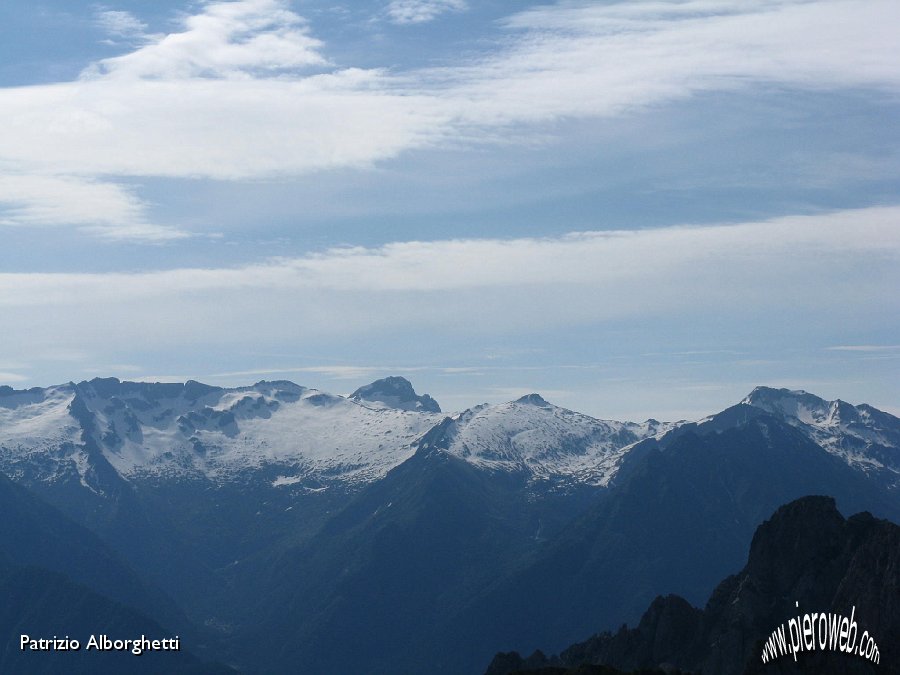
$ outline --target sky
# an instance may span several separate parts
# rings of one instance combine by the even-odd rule
[[[798,389],[900,413],[900,4],[892,0],[710,0],[540,3],[455,0],[276,0],[84,2],[80,0],[39,0],[0,5],[0,383],[22,389],[106,376],[149,381],[198,380],[227,387],[280,378],[340,394],[387,374],[404,376],[450,411],[538,392],[553,403],[606,419],[695,419],[735,404],[757,384]]]

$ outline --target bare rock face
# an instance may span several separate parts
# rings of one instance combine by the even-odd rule
[[[381,403],[390,407],[405,410],[440,413],[441,409],[437,402],[429,394],[418,395],[409,381],[402,377],[393,376],[377,380],[356,390],[350,397],[354,400]]]

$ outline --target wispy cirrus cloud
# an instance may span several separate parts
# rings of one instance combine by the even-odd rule
[[[862,401],[883,381],[881,396],[890,403],[892,372],[879,361],[876,371],[858,362],[890,344],[854,344],[848,338],[863,325],[868,335],[896,335],[900,298],[900,206],[787,217],[752,223],[579,233],[550,237],[406,241],[375,247],[329,248],[318,253],[245,265],[181,268],[144,273],[0,273],[0,334],[7,359],[34,364],[25,372],[0,363],[0,382],[35,381],[47,358],[73,358],[80,374],[86,366],[116,361],[168,364],[141,372],[187,373],[194,378],[244,384],[250,378],[356,381],[412,372],[450,407],[472,405],[472,385],[480,396],[498,400],[531,390],[579,392],[556,402],[605,416],[673,416],[670,400],[684,400],[665,378],[677,378],[678,386],[723,382],[723,390],[691,390],[691,404],[708,412],[738,399],[755,385],[783,382],[794,389],[822,379],[809,362],[809,344],[843,347],[827,357],[814,346],[815,358],[831,361],[829,377]],[[586,353],[572,348],[572,364],[549,360],[527,351],[500,361],[473,356],[473,344],[532,344],[535,336],[549,335],[556,354],[569,351],[569,340],[602,344]],[[467,394],[445,397],[439,383],[483,371],[483,383],[469,383]],[[665,344],[689,357],[654,356],[644,347],[623,360],[629,341]],[[746,359],[706,351],[705,344],[747,353]],[[240,354],[225,367],[214,365],[216,352]],[[489,392],[484,387],[509,386],[510,390]],[[819,393],[836,396],[837,385]]]
[[[125,239],[151,241],[166,241],[187,237],[187,233],[176,228],[158,225],[146,221],[144,204],[131,190],[116,184],[77,176],[31,174],[0,174],[0,225],[22,226],[49,225],[64,223],[75,225],[106,239]]]
[[[839,345],[826,348],[829,351],[874,353],[889,352],[900,352],[900,345]]]
[[[104,9],[98,9],[95,14],[95,24],[110,37],[130,39],[147,37],[148,25],[128,11]]]
[[[432,369],[425,367],[348,365],[328,364],[329,365],[306,366],[299,367],[293,366],[255,369],[214,374],[209,377],[231,379],[236,377],[259,376],[286,375],[304,373],[323,375],[329,378],[341,380],[374,377],[379,373],[390,374],[419,372]]]
[[[469,8],[466,0],[392,0],[387,7],[386,12],[392,22],[401,25],[426,23],[432,21],[441,15],[450,12],[462,12]]]
[[[513,331],[634,319],[685,317],[704,307],[715,307],[724,325],[739,332],[761,312],[768,316],[786,313],[813,326],[827,309],[838,306],[869,314],[875,309],[853,303],[864,296],[885,298],[877,310],[883,324],[900,313],[894,290],[900,281],[900,208],[873,208],[731,225],[576,233],[561,237],[534,239],[473,239],[396,243],[374,248],[343,248],[240,267],[179,269],[139,273],[52,274],[46,273],[0,274],[0,330],[10,347],[47,339],[48,347],[97,348],[97,341],[188,345],[251,340],[260,344],[325,340],[330,336],[367,336],[402,325],[445,334],[503,334]],[[54,327],[66,325],[64,337]]]
[[[717,0],[690,0],[683,2],[558,3],[527,10],[510,17],[504,24],[516,36],[507,49],[472,67],[444,71],[468,97],[482,122],[511,123],[570,117],[621,115],[645,106],[667,102],[710,91],[732,91],[752,86],[776,84],[818,90],[846,87],[872,87],[895,92],[900,86],[900,71],[892,66],[900,51],[884,19],[900,19],[900,7],[884,2],[862,5],[840,0],[801,2],[786,0],[741,5]]]
[[[160,177],[241,180],[300,175],[343,167],[362,169],[414,149],[519,138],[561,118],[614,116],[707,92],[775,85],[810,89],[867,88],[893,92],[900,90],[900,47],[892,27],[900,23],[900,4],[886,0],[857,3],[844,0],[780,1],[739,5],[712,0],[673,2],[594,4],[566,2],[514,14],[503,24],[506,34],[480,56],[451,66],[400,71],[330,64],[323,44],[285,0],[240,0],[202,3],[198,12],[183,18],[180,31],[152,37],[131,52],[90,65],[78,81],[0,89],[5,124],[0,129],[0,165],[5,176],[34,176],[33,187],[43,182],[47,189],[25,202],[0,196],[8,209],[19,210],[16,223],[73,225],[98,234],[109,233],[109,214],[122,210],[118,234],[154,239],[140,195],[115,183],[121,177]],[[95,195],[95,222],[83,211],[69,218],[51,187],[54,180]],[[461,9],[459,2],[407,1],[404,18],[410,22],[440,8]],[[129,16],[112,15],[106,21],[124,31],[139,26]]]

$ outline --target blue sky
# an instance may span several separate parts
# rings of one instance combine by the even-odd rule
[[[342,394],[385,374],[402,374],[451,410],[540,390],[552,402],[604,418],[695,418],[733,404],[757,384],[791,387],[900,412],[900,43],[900,4],[823,0],[506,3],[459,0],[391,0],[363,3],[268,0],[91,3],[58,0],[0,6],[0,382],[22,388],[111,374],[124,379],[193,379],[231,385],[282,377]]]

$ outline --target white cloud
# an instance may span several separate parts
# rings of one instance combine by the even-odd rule
[[[686,399],[664,379],[677,376],[679,385],[723,380],[726,391],[691,390],[690,404],[705,414],[740,399],[754,385],[785,381],[792,389],[807,385],[816,363],[851,360],[850,379],[822,394],[860,400],[892,400],[894,363],[866,366],[863,357],[893,355],[876,337],[896,335],[900,304],[900,206],[781,218],[761,222],[624,231],[582,232],[560,237],[396,242],[387,246],[347,248],[235,267],[177,269],[138,273],[0,273],[0,331],[6,362],[0,369],[22,383],[16,363],[28,363],[29,382],[46,384],[73,376],[92,364],[161,362],[158,372],[183,373],[202,379],[217,371],[216,382],[244,383],[247,376],[310,374],[299,381],[369,379],[394,372],[418,372],[415,378],[447,408],[472,405],[472,388],[498,385],[538,391],[569,390],[575,394],[555,402],[603,416],[672,418],[692,415],[672,412],[672,402]],[[496,367],[467,361],[486,344],[532,345],[554,340],[551,360],[524,352]],[[467,379],[467,395],[445,395],[434,379],[452,372],[486,372],[483,383]],[[748,353],[737,363],[703,354],[709,344]],[[578,383],[565,364],[570,359],[580,369],[599,359],[601,367]],[[652,348],[629,344],[632,339],[698,358],[654,357]],[[273,368],[221,373],[223,369],[272,364]],[[49,358],[71,359],[75,366],[41,365]],[[227,366],[213,365],[228,353],[241,355]],[[862,326],[871,343],[854,343]],[[456,365],[448,368],[427,364],[431,358]],[[821,344],[840,347],[826,359]],[[580,350],[578,343],[593,343],[596,335],[597,349]],[[185,380],[186,376],[147,378]]]
[[[146,37],[147,25],[128,11],[102,9],[97,11],[95,17],[95,21],[98,27],[110,36],[118,38],[141,38]]]
[[[885,352],[900,351],[900,345],[842,345],[829,347],[826,350],[833,351],[864,352],[868,353],[873,352]]]
[[[17,226],[70,224],[109,239],[126,239],[150,241],[160,241],[181,238],[188,235],[175,228],[156,225],[146,222],[143,203],[130,190],[116,184],[71,176],[0,173],[0,224]]]
[[[875,87],[895,91],[900,87],[900,71],[894,65],[900,57],[900,46],[892,36],[892,24],[900,19],[900,4],[879,0],[864,4],[839,0],[804,2],[788,0],[741,4],[711,0],[691,0],[684,2],[561,3],[526,11],[510,18],[505,25],[521,34],[510,49],[470,69],[445,70],[442,74],[452,79],[470,102],[467,113],[481,122],[510,123],[545,120],[563,116],[620,115],[639,107],[675,100],[706,91],[726,91],[754,84],[783,84],[818,90],[845,87]]]
[[[215,2],[204,5],[202,13],[184,18],[184,31],[157,37],[150,43],[128,54],[103,60],[84,72],[85,78],[103,75],[127,78],[177,79],[195,77],[249,77],[258,72],[280,72],[326,63],[318,51],[322,42],[310,36],[304,20],[289,9],[287,0],[239,0],[231,2]]]
[[[0,90],[6,123],[0,131],[0,157],[9,164],[53,170],[69,175],[199,177],[235,179],[295,174],[344,166],[363,166],[418,145],[449,119],[433,99],[422,96],[399,96],[379,92],[379,74],[365,71],[342,71],[336,74],[289,80],[274,78],[231,80],[202,79],[159,81],[135,79],[113,83],[104,78],[62,85]]]
[[[505,23],[510,36],[483,58],[450,67],[402,72],[332,67],[322,55],[323,46],[284,0],[239,0],[205,3],[197,14],[183,18],[183,31],[156,37],[132,52],[94,64],[77,82],[0,89],[4,123],[0,128],[0,174],[47,187],[27,200],[0,197],[19,211],[17,223],[99,223],[94,231],[109,234],[110,214],[125,210],[133,218],[118,230],[144,236],[159,231],[144,222],[137,196],[112,182],[117,177],[155,176],[236,180],[300,174],[342,167],[364,168],[412,149],[523,136],[523,125],[549,122],[562,117],[612,116],[705,92],[772,83],[814,89],[873,87],[894,92],[900,89],[900,45],[893,26],[900,25],[900,4],[891,0],[806,2],[783,0],[739,5],[712,0],[601,4],[561,3],[518,13]],[[91,193],[95,213],[67,217],[53,186],[55,180]]]
[[[392,0],[387,8],[387,14],[392,22],[402,25],[425,23],[433,20],[442,14],[449,12],[458,12],[465,11],[468,7],[466,0]]]
[[[176,345],[181,349],[220,344],[258,345],[291,343],[295,349],[335,338],[373,339],[375,335],[409,336],[410,331],[440,331],[441,335],[494,334],[603,323],[612,320],[684,320],[715,307],[716,320],[741,332],[757,325],[761,316],[777,324],[779,315],[791,316],[791,324],[817,326],[823,316],[860,316],[881,324],[900,314],[896,289],[900,282],[900,207],[866,209],[731,225],[579,233],[557,238],[500,240],[494,239],[396,243],[377,248],[336,249],[313,255],[233,268],[185,269],[129,274],[0,274],[0,331],[13,356],[27,344],[29,350],[59,347],[104,351],[119,345],[151,344],[160,349]],[[877,308],[859,298],[880,297]]]
[[[0,385],[10,383],[15,383],[27,381],[29,378],[23,375],[16,373],[4,372],[0,372]]]
[[[300,373],[316,374],[325,376],[330,379],[338,380],[357,379],[371,379],[399,374],[411,374],[427,372],[442,375],[480,374],[486,368],[480,367],[409,366],[393,365],[341,365],[330,364],[324,365],[299,367],[293,366],[263,368],[211,374],[207,378],[235,380],[234,378],[283,376]],[[522,370],[517,366],[515,370]]]
[[[435,369],[425,367],[391,366],[334,365],[329,365],[256,369],[213,374],[211,378],[229,378],[253,376],[261,376],[284,375],[301,373],[320,374],[332,379],[349,379],[372,378],[380,374],[412,373]]]
[[[257,73],[272,75],[325,62],[317,51],[322,43],[309,36],[303,19],[287,9],[284,0],[240,0],[236,2],[207,3],[199,14],[184,18],[184,31],[162,36],[147,36],[145,24],[126,11],[98,10],[95,21],[103,30],[116,37],[141,37],[147,44],[125,55],[101,61],[87,69],[79,81],[46,86],[0,89],[0,101],[8,105],[10,127],[0,134],[0,223],[8,225],[73,225],[104,238],[158,241],[188,236],[178,228],[147,222],[145,205],[132,190],[108,180],[110,176],[202,175],[220,177],[232,175],[244,151],[224,138],[242,132],[242,122],[257,118],[249,130],[264,133],[265,90],[203,88],[196,78],[236,78],[251,82]],[[214,123],[222,104],[232,112],[223,125]],[[251,166],[249,175],[281,170],[285,167]],[[220,159],[216,146],[229,158],[223,171],[211,170]],[[257,134],[237,142],[249,151],[258,141]],[[298,111],[283,108],[275,115],[284,117]],[[189,157],[199,158],[200,166],[190,167]],[[269,148],[262,145],[257,156],[263,159]],[[276,98],[285,96],[285,91],[272,91]]]

